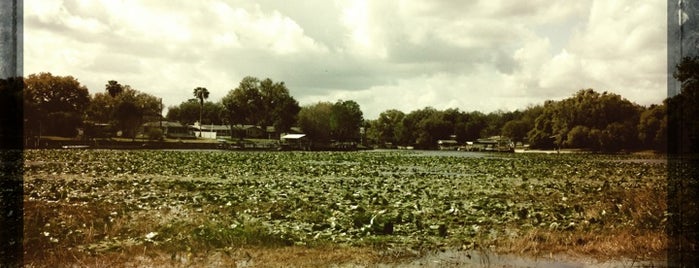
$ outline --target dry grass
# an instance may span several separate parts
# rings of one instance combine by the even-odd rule
[[[611,260],[621,256],[636,259],[665,259],[669,241],[665,232],[666,222],[665,212],[667,208],[664,189],[655,185],[644,185],[636,188],[615,193],[618,198],[614,200],[605,200],[585,209],[582,214],[586,220],[571,230],[552,230],[544,228],[535,228],[507,241],[497,241],[497,252],[539,256],[551,254],[563,254],[573,256],[582,256],[602,260]],[[606,217],[604,211],[616,210],[624,217],[618,218]],[[604,225],[596,224],[603,221]]]
[[[667,246],[667,238],[664,232],[660,231],[641,232],[632,230],[622,230],[614,232],[574,232],[558,231],[554,232],[548,231],[536,230],[520,237],[503,243],[495,250],[500,253],[510,253],[531,256],[543,256],[551,254],[562,254],[571,256],[592,258],[603,261],[615,259],[621,256],[631,258],[654,259],[664,259]]]
[[[396,260],[383,257],[374,250],[366,248],[342,247],[331,247],[311,248],[294,246],[284,247],[253,247],[229,248],[205,252],[195,253],[171,254],[158,249],[153,249],[146,246],[135,246],[120,250],[93,255],[82,253],[67,253],[55,254],[40,262],[30,261],[26,263],[25,267],[60,267],[68,265],[82,267],[235,267],[315,267],[344,266],[368,266],[375,263],[391,263]]]

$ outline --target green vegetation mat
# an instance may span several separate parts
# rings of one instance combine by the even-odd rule
[[[388,151],[378,152],[284,152],[57,150],[30,150],[25,152],[25,246],[29,262],[65,252],[96,254],[139,246],[146,246],[168,252],[204,251],[241,246],[329,245],[368,246],[386,250],[403,250],[497,248],[535,233],[557,234],[573,245],[583,246],[591,234],[662,232],[666,222],[665,193],[666,162],[654,156],[575,154],[450,154]],[[540,235],[534,240],[549,237]]]

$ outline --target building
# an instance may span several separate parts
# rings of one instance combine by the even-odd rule
[[[143,129],[143,133],[147,133],[151,129],[157,128],[161,129],[164,137],[174,139],[180,138],[181,139],[193,139],[196,137],[193,131],[192,131],[187,127],[177,122],[163,121],[156,121],[152,122],[149,122],[142,125]]]
[[[513,142],[508,138],[500,136],[494,136],[487,138],[477,139],[473,144],[471,148],[475,151],[483,151],[504,152],[514,152],[515,146]]]
[[[305,134],[285,134],[280,136],[280,150],[310,150],[310,142],[308,138]]]
[[[439,140],[437,141],[439,150],[457,150],[459,146],[457,141],[455,140]]]
[[[206,125],[207,124],[201,125],[196,121],[195,124],[188,127],[193,132],[194,132],[196,137],[208,139],[227,138],[231,138],[231,129],[230,125],[212,125],[214,124]]]

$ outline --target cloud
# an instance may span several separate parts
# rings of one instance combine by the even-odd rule
[[[661,1],[539,1],[518,2],[494,0],[470,1],[429,1],[405,0],[394,2],[355,0],[284,2],[269,0],[138,1],[28,0],[25,4],[25,74],[47,71],[57,74],[75,76],[93,92],[101,92],[107,80],[115,80],[163,98],[167,107],[191,99],[192,89],[199,86],[208,87],[213,101],[219,100],[248,75],[284,82],[301,103],[354,99],[361,105],[367,118],[374,118],[382,111],[395,108],[406,112],[430,106],[440,109],[453,108],[484,111],[523,109],[529,104],[567,97],[582,88],[611,91],[642,104],[659,103],[665,96],[665,3]]]

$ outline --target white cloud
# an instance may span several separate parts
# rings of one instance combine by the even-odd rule
[[[204,86],[211,91],[211,100],[219,100],[245,76],[250,75],[285,82],[294,96],[302,103],[353,99],[359,102],[369,119],[392,107],[407,112],[430,106],[440,109],[455,108],[488,112],[498,109],[515,110],[550,99],[568,97],[581,88],[611,91],[642,104],[659,103],[665,96],[666,3],[662,1],[596,0],[572,2],[563,0],[518,2],[494,0],[468,1],[437,0],[433,1],[405,0],[394,2],[362,0],[283,2],[269,0],[191,1],[187,0],[151,1],[27,0],[25,4],[25,74],[47,71],[57,74],[75,76],[93,92],[103,91],[106,80],[115,80],[163,98],[166,105],[175,105],[191,97],[193,87]]]

